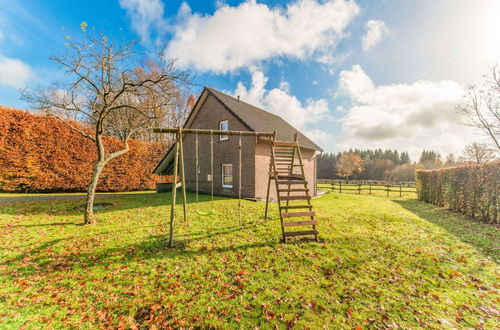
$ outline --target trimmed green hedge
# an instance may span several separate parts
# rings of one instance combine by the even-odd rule
[[[427,202],[444,207],[458,213],[462,213],[474,219],[488,223],[499,224],[500,166],[500,161],[496,161],[491,163],[468,165],[457,167],[434,170],[418,170],[416,173],[416,181],[419,200]]]

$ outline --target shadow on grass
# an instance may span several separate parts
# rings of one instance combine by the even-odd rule
[[[124,264],[137,259],[143,260],[173,258],[191,258],[198,255],[216,254],[231,251],[244,251],[249,249],[267,247],[272,248],[281,243],[275,240],[269,240],[243,244],[212,247],[189,248],[190,243],[206,240],[207,242],[213,237],[230,234],[246,230],[256,229],[260,226],[258,222],[247,223],[244,227],[238,226],[231,226],[217,230],[198,231],[193,233],[177,235],[174,239],[174,248],[168,248],[168,235],[154,235],[144,238],[141,242],[104,249],[96,253],[83,253],[60,255],[55,259],[48,253],[54,245],[68,238],[58,239],[49,241],[14,258],[4,261],[0,265],[8,265],[29,258],[30,265],[16,267],[16,274],[29,274],[33,273],[33,267],[37,268],[37,273],[48,273],[60,270],[70,270],[76,267],[85,267],[106,266],[118,263]]]
[[[13,225],[10,227],[15,228],[21,228],[40,227],[61,226],[84,226],[86,225],[82,222],[80,223],[68,222],[56,222],[52,223],[39,224],[19,225]]]
[[[462,241],[475,247],[484,254],[493,258],[498,264],[500,260],[500,228],[494,225],[473,221],[462,216],[430,204],[416,200],[392,200],[419,217],[439,226]]]
[[[45,199],[41,200],[35,199],[28,201],[5,204],[0,204],[0,214],[13,215],[27,215],[44,214],[56,216],[59,215],[83,215],[84,199],[69,198],[64,200],[55,200]],[[109,196],[109,195],[104,196],[96,195],[96,203],[108,202],[113,204],[113,205],[97,211],[94,214],[102,214],[110,212],[141,208],[157,207],[164,206],[169,207],[171,203],[171,193],[139,193],[137,194],[126,194]],[[199,194],[199,204],[205,204],[210,202],[210,195]],[[187,193],[187,204],[192,204],[196,202],[195,194]],[[178,192],[176,203],[178,208],[182,208],[182,198]],[[214,197],[214,201],[226,199],[225,197]],[[201,207],[204,209],[209,207]]]

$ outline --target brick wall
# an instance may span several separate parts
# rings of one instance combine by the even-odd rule
[[[269,165],[270,146],[268,142],[260,141],[256,144],[255,155],[255,195],[257,199],[265,199],[267,192]],[[316,158],[315,151],[302,148],[301,153],[304,166],[304,170],[310,191],[311,196],[316,196]],[[276,198],[276,190],[274,180],[271,184],[270,196],[274,201]],[[295,171],[301,171],[298,166]],[[295,163],[298,163],[297,159]]]
[[[219,141],[219,136],[214,136],[214,194],[219,195],[234,196],[238,196],[238,172],[239,154],[238,152],[239,136],[229,136],[227,141]],[[224,120],[228,120],[229,124],[229,130],[242,131],[248,131],[248,128],[243,125],[240,120],[233,115],[210,94],[201,106],[202,107],[193,121],[190,128],[219,130],[219,121]],[[254,173],[255,175],[255,137],[242,137],[242,196],[248,198],[254,198],[255,194]],[[199,192],[210,193],[211,189],[211,184],[207,179],[207,175],[211,173],[210,158],[210,135],[198,135],[199,151],[199,162],[200,166],[199,181]],[[195,187],[196,172],[195,167],[195,135],[185,135],[184,142],[184,149],[186,185],[187,189],[194,191]],[[233,164],[233,188],[222,188],[222,164]]]

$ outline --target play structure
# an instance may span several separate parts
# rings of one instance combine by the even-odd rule
[[[168,243],[169,247],[173,247],[174,239],[175,211],[177,192],[177,188],[181,188],[184,220],[187,220],[185,167],[183,137],[189,134],[195,135],[195,170],[196,212],[200,215],[210,215],[214,213],[213,207],[214,191],[214,159],[213,136],[239,136],[238,151],[238,218],[241,226],[242,172],[242,136],[249,136],[269,141],[270,153],[269,175],[267,190],[264,219],[267,219],[271,186],[273,179],[275,183],[283,240],[286,244],[288,238],[292,237],[312,235],[317,242],[318,238],[317,223],[311,202],[308,185],[306,180],[298,138],[296,133],[293,141],[276,141],[276,132],[265,132],[195,129],[187,129],[179,128],[154,128],[152,132],[175,134],[175,140],[172,147],[174,153],[172,193]],[[199,194],[199,146],[198,135],[210,135],[211,201],[211,211],[202,213],[198,208]],[[311,230],[287,231],[288,227],[311,226]],[[305,218],[309,219],[298,221],[287,221],[291,218]],[[300,204],[293,204],[289,202],[304,202]],[[300,171],[294,171],[297,167]]]

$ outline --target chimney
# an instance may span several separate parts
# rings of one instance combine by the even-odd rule
[[[239,104],[240,99],[240,95],[237,96],[238,102]]]

